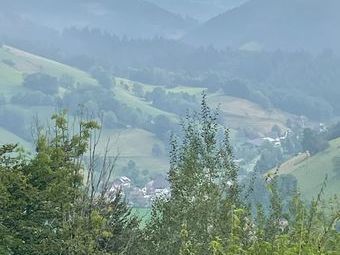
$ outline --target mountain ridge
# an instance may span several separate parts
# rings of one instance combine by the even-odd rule
[[[104,31],[122,36],[127,36],[133,38],[148,38],[158,36],[170,38],[179,38],[188,30],[195,26],[196,22],[191,19],[186,19],[177,14],[171,12],[162,8],[155,4],[142,0],[116,0],[110,1],[104,0],[94,1],[96,0],[56,1],[31,0],[29,4],[19,0],[1,0],[0,3],[4,7],[3,12],[7,14],[12,13],[18,16],[49,27],[60,30],[69,27],[83,27],[98,28]],[[62,7],[67,6],[67,8]]]
[[[264,0],[252,0],[240,6],[217,16],[208,21],[183,37],[183,41],[196,45],[212,45],[219,48],[231,47],[238,48],[243,48],[253,50],[276,50],[278,49],[292,51],[301,50],[314,51],[321,51],[328,48],[340,52],[340,34],[337,29],[340,19],[337,13],[340,11],[340,2],[333,0],[313,0],[309,1],[303,0],[274,1]]]

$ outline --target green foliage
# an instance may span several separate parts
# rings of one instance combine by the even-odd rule
[[[237,170],[233,162],[228,135],[228,130],[221,130],[216,121],[218,115],[207,107],[205,96],[201,106],[201,112],[187,117],[183,124],[183,140],[181,144],[174,138],[171,143],[170,164],[169,178],[171,191],[171,198],[161,198],[155,203],[151,220],[146,229],[149,238],[146,254],[208,254],[210,242],[217,236],[223,237],[223,242],[227,242],[230,236],[231,226],[230,216],[236,208],[243,208],[240,198],[240,191],[237,180]],[[195,251],[188,252],[191,246]],[[189,237],[184,233],[189,232]]]
[[[296,177],[298,181],[298,185],[303,198],[310,200],[317,195],[317,193],[321,186],[322,182],[326,175],[328,176],[327,186],[324,191],[324,197],[329,199],[340,192],[339,180],[336,175],[336,170],[334,162],[334,158],[338,157],[340,154],[340,139],[336,139],[329,142],[330,146],[329,148],[298,163],[290,167],[289,171]]]
[[[171,92],[167,92],[162,88],[158,87],[153,90],[153,91],[146,94],[145,96],[147,100],[151,101],[153,105],[160,109],[183,115],[188,108],[193,109],[197,108],[197,105],[195,96],[184,92],[176,93]]]
[[[308,255],[337,255],[340,250],[340,233],[336,231],[335,226],[340,220],[340,206],[337,198],[325,202],[321,199],[327,182],[324,183],[318,196],[309,205],[302,201],[296,189],[296,180],[289,176],[273,177],[266,182],[269,195],[269,206],[262,204],[251,204],[244,186],[239,183],[238,169],[233,162],[233,156],[229,140],[229,132],[217,124],[217,113],[208,108],[205,94],[201,104],[201,112],[188,115],[182,124],[183,132],[181,136],[172,139],[171,144],[169,180],[172,195],[158,198],[154,201],[150,219],[143,225],[134,217],[121,192],[111,193],[109,183],[115,163],[105,158],[98,160],[93,143],[88,142],[96,140],[94,134],[100,127],[94,120],[79,119],[79,132],[71,133],[66,113],[55,114],[52,118],[54,124],[49,133],[39,129],[35,155],[30,155],[24,152],[16,145],[5,145],[0,148],[0,254],[66,254],[99,254],[192,255],[251,255],[264,254],[291,255],[295,254]],[[288,198],[282,196],[280,191],[292,194]],[[91,152],[86,165],[84,159],[87,152]],[[104,167],[98,170],[95,164],[99,161]]]
[[[160,145],[158,144],[154,144],[152,148],[152,155],[157,158],[158,157],[162,156],[162,152],[163,153]]]
[[[71,76],[67,74],[65,74],[61,76],[59,80],[60,85],[66,88],[73,89],[75,85],[75,81],[74,77]]]
[[[282,162],[283,158],[282,152],[280,147],[274,147],[276,146],[269,142],[266,142],[261,148],[261,155],[260,159],[256,162],[255,170],[262,173],[277,166],[278,164]]]
[[[100,127],[93,121],[80,121],[78,134],[70,135],[66,113],[53,115],[52,119],[54,122],[53,135],[48,135],[40,131],[36,144],[36,154],[32,157],[28,157],[14,146],[3,146],[0,150],[0,241],[0,254],[113,254],[125,250],[129,243],[129,239],[133,238],[132,232],[137,223],[119,192],[114,194],[108,193],[107,185],[108,181],[102,171],[103,179],[84,181],[84,167],[82,159],[87,151],[91,150],[89,142],[92,133]],[[103,188],[99,191],[92,188],[96,184]]]
[[[129,160],[126,166],[122,167],[121,172],[120,170],[121,175],[123,175],[131,179],[134,185],[141,188],[144,187],[149,180],[148,176],[146,176],[150,173],[146,170],[142,170],[139,168],[137,166],[135,162],[131,160]]]
[[[135,96],[136,95],[138,97],[144,97],[145,93],[145,92],[142,85],[141,85],[137,83],[136,82],[133,86],[132,90]]]
[[[92,76],[97,80],[100,85],[107,89],[108,89],[112,88],[113,84],[113,82],[112,78],[111,78],[109,73],[105,71],[102,67],[94,67],[91,71]]]
[[[324,188],[321,191],[317,199],[313,201],[311,205],[306,205],[300,198],[296,190],[296,180],[290,177],[278,178],[274,176],[268,181],[267,188],[269,192],[269,206],[265,210],[262,204],[252,205],[257,206],[255,214],[251,211],[252,206],[245,203],[244,188],[238,184],[238,171],[233,163],[231,149],[229,143],[227,130],[223,131],[225,135],[221,137],[221,131],[216,122],[216,114],[208,108],[204,97],[202,103],[201,112],[188,117],[183,123],[183,134],[181,142],[175,139],[171,141],[170,167],[169,178],[171,190],[171,196],[158,198],[154,204],[150,221],[142,232],[141,237],[137,245],[139,254],[188,254],[192,255],[264,254],[337,254],[340,250],[339,244],[340,234],[335,231],[335,223],[340,220],[339,201],[336,199],[323,205],[321,198]],[[280,190],[293,195],[289,199],[282,200]]]
[[[235,97],[244,98],[257,103],[265,108],[269,108],[271,107],[271,103],[269,99],[260,91],[251,89],[248,85],[248,84],[236,79],[233,80],[230,80],[226,82],[221,85],[223,92],[227,95],[233,96]]]
[[[308,151],[313,155],[319,152],[324,150],[329,147],[328,141],[320,134],[318,134],[314,131],[308,128],[306,128],[303,133],[303,135],[302,146],[304,151]]]
[[[26,75],[24,79],[23,86],[27,88],[40,91],[46,94],[51,95],[56,94],[58,91],[58,79],[54,77],[44,73],[34,73],[32,74]]]

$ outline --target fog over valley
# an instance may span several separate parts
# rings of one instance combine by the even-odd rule
[[[0,254],[61,254],[144,255],[309,254],[340,254],[340,249],[340,89],[340,0],[58,0],[0,0]]]

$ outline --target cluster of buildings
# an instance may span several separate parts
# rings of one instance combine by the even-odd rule
[[[287,139],[289,135],[289,131],[286,131],[283,136],[278,137],[274,138],[267,136],[269,137],[264,137],[253,139],[248,141],[248,143],[257,147],[261,147],[262,145],[266,143],[270,143],[275,147],[279,148],[282,146],[282,142],[283,142]]]
[[[134,185],[131,179],[125,176],[115,179],[110,185],[110,192],[114,193],[120,190],[122,191],[127,200],[133,207],[146,208],[151,206],[153,200],[158,197],[165,196],[170,196],[170,191],[169,186],[167,180],[163,177],[157,177],[149,182],[142,188],[138,187]]]

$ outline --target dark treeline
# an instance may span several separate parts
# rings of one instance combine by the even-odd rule
[[[14,24],[18,24],[18,19],[30,20],[36,24],[43,24],[51,28],[59,30],[71,26],[84,27],[88,26],[111,32],[122,36],[126,35],[135,38],[151,38],[155,36],[161,36],[169,38],[177,38],[181,36],[190,29],[197,25],[197,22],[191,18],[181,16],[160,7],[148,1],[140,0],[76,0],[72,1],[34,0],[27,2],[20,0],[0,0],[0,4],[2,7],[0,11],[0,16],[4,16],[11,21],[14,20]]]
[[[339,205],[336,199],[326,203],[322,202],[322,189],[319,196],[309,204],[301,201],[295,185],[286,186],[284,191],[280,189],[281,177],[273,176],[267,179],[270,200],[268,206],[253,201],[252,196],[255,180],[246,186],[240,182],[229,141],[229,132],[216,123],[217,114],[209,108],[203,98],[200,112],[189,116],[183,121],[181,138],[173,138],[170,144],[170,169],[168,175],[171,192],[170,196],[160,196],[154,201],[151,216],[142,223],[131,212],[119,190],[112,190],[110,181],[114,168],[114,158],[98,156],[95,151],[99,125],[94,121],[80,121],[79,133],[72,133],[65,114],[53,115],[54,126],[46,131],[38,127],[35,153],[29,156],[14,145],[3,145],[0,150],[0,254],[106,254],[158,254],[180,255],[189,254],[205,255],[248,254],[339,254],[340,235],[336,230],[336,224],[339,220]]]

